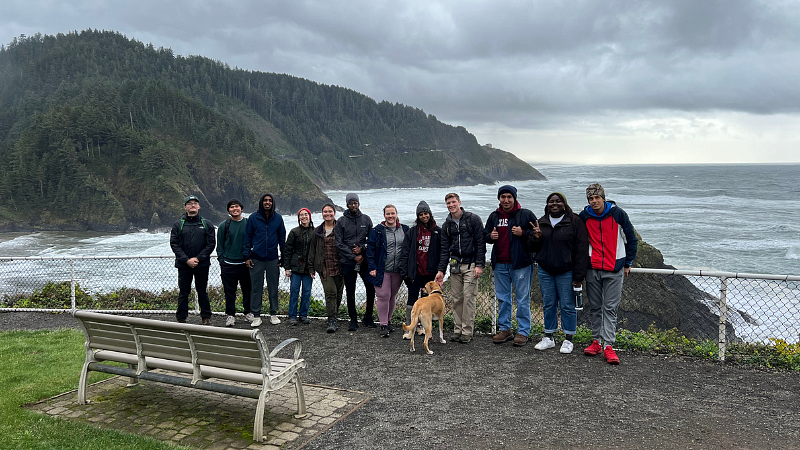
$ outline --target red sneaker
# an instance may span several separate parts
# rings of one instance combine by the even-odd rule
[[[593,340],[590,346],[588,347],[584,350],[584,354],[587,356],[594,356],[602,352],[602,349],[598,341],[599,340]]]
[[[612,346],[608,345],[610,346],[606,346],[604,352],[604,356],[606,360],[609,364],[616,365],[620,363],[620,361],[618,357],[612,347]]]

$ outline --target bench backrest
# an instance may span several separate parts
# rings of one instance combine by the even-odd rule
[[[262,374],[264,366],[269,366],[269,354],[259,330],[245,330],[176,323],[157,320],[81,311],[76,311],[74,315],[82,322],[86,338],[87,349],[100,350],[109,350],[144,357],[153,357],[190,363],[194,365],[202,365]]]

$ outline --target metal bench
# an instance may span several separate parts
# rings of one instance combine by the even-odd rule
[[[78,318],[85,334],[86,359],[81,372],[78,393],[78,404],[86,404],[87,375],[90,370],[130,377],[133,385],[140,379],[258,399],[253,430],[253,441],[263,442],[263,419],[266,401],[270,393],[279,389],[291,381],[295,384],[297,399],[297,419],[306,416],[304,395],[299,373],[306,365],[305,360],[300,358],[301,344],[297,338],[286,339],[269,352],[264,338],[259,330],[245,330],[186,324],[76,310],[74,317]],[[207,381],[210,378],[261,385],[260,389],[256,389]],[[293,358],[277,358],[276,353],[291,345],[294,350]],[[191,378],[154,372],[153,369],[162,369],[170,371],[191,374]],[[101,362],[115,362],[127,364],[127,368]]]

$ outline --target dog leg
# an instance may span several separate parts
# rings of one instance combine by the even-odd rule
[[[442,322],[444,321],[440,320],[439,321],[439,337],[440,343],[445,344],[447,343],[443,336]]]
[[[433,353],[429,348],[428,344],[430,339],[432,339],[433,335],[432,330],[432,324],[429,316],[424,318],[423,325],[425,332],[425,348],[428,354],[432,355]]]

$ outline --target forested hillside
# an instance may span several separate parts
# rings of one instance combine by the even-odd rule
[[[0,229],[121,229],[148,224],[153,213],[171,219],[179,213],[183,196],[193,192],[205,200],[203,214],[217,219],[223,215],[225,202],[232,196],[240,197],[251,211],[258,196],[269,191],[279,197],[279,209],[294,212],[301,206],[319,208],[326,199],[320,188],[359,188],[393,186],[434,186],[487,183],[502,179],[537,179],[541,174],[509,153],[482,147],[464,128],[445,125],[417,108],[373,100],[350,89],[323,85],[287,75],[239,70],[201,56],[176,57],[170,49],[157,49],[113,32],[89,30],[65,35],[21,37],[0,49],[0,171]]]

